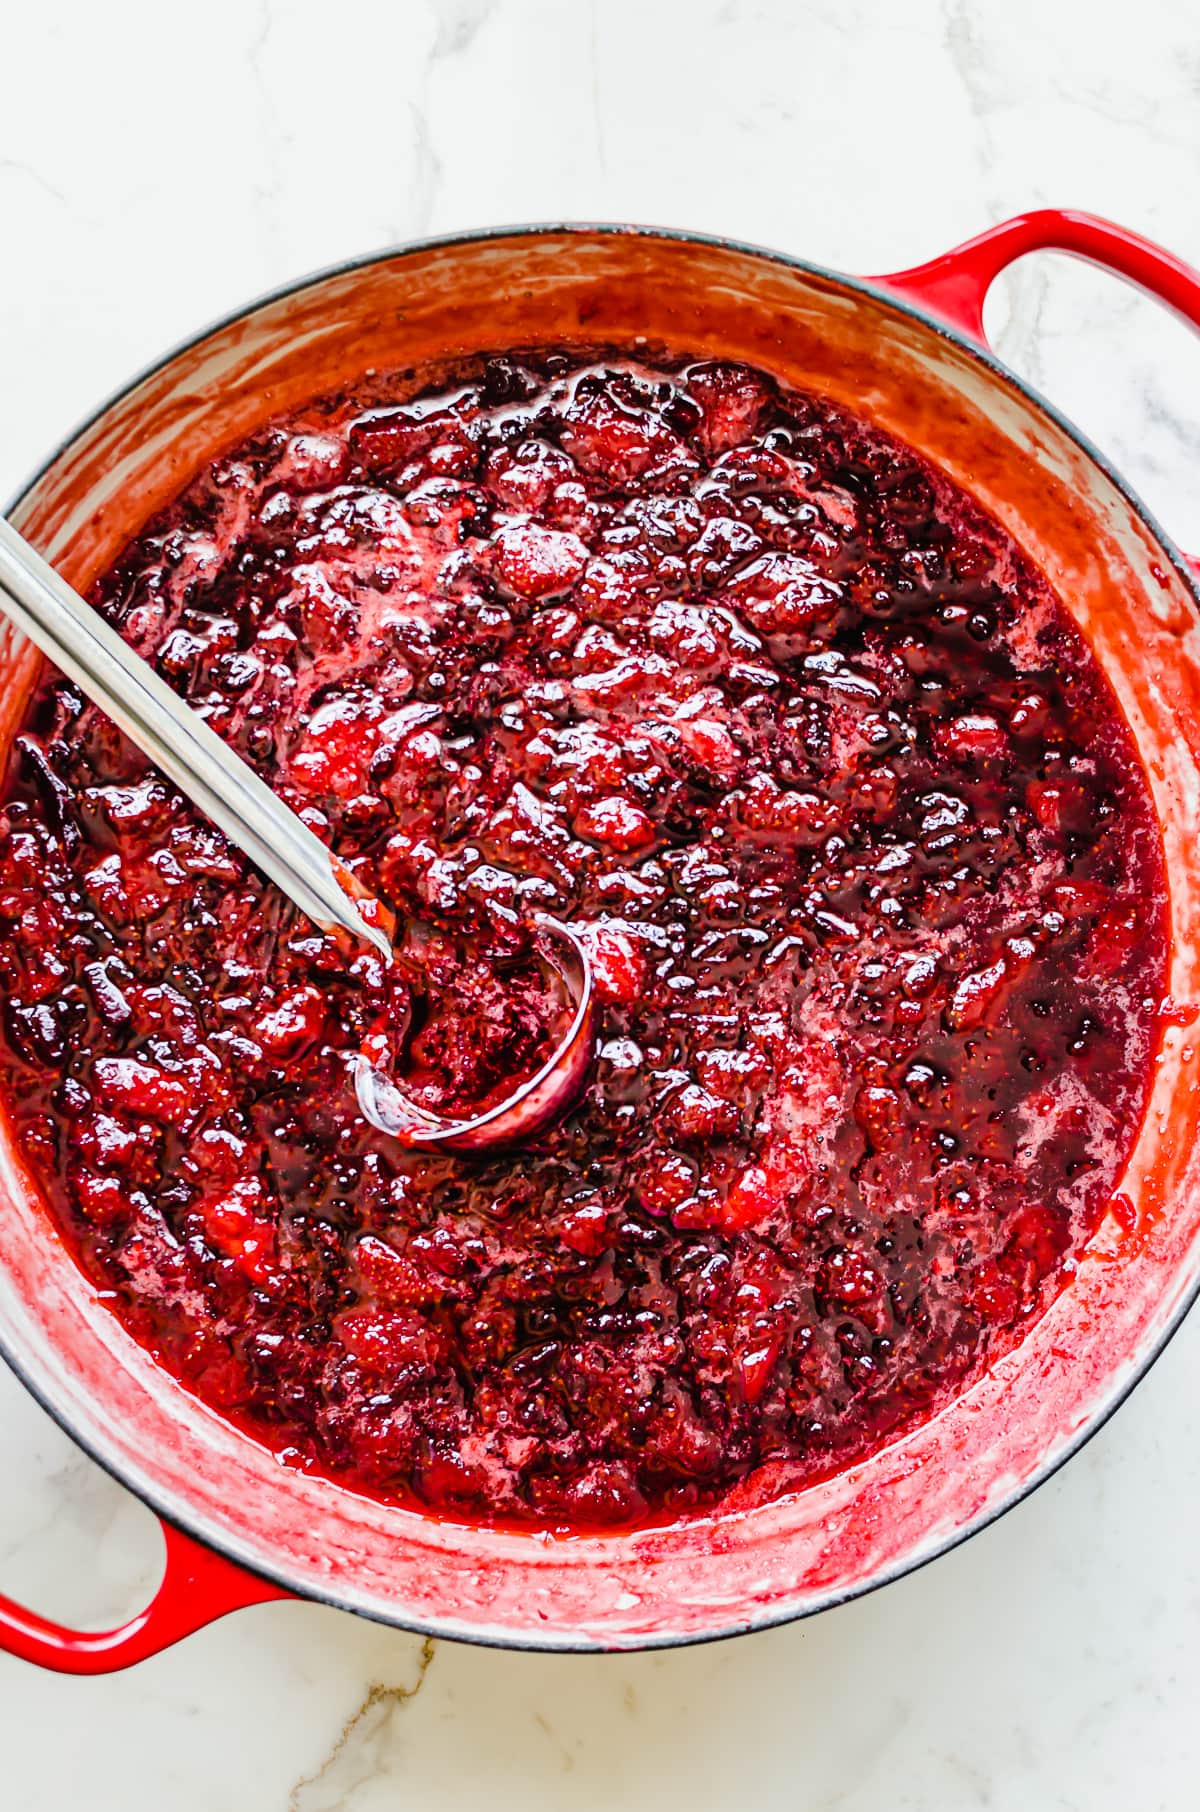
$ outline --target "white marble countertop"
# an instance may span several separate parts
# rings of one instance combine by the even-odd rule
[[[431,231],[535,218],[627,218],[727,232],[851,270],[885,270],[921,260],[1006,214],[1044,203],[1088,207],[1138,228],[1200,264],[1200,37],[1187,0],[744,0],[265,0],[173,8],[143,0],[45,0],[8,12],[0,135],[0,223],[7,251],[0,301],[0,494],[6,494],[80,414],[166,345],[260,290],[334,259]],[[1068,1469],[1000,1524],[918,1576],[813,1622],[714,1647],[631,1658],[537,1657],[433,1645],[309,1605],[276,1605],[232,1617],[133,1672],[103,1681],[67,1681],[0,1657],[0,1731],[5,1812],[384,1812],[384,1808],[581,1808],[946,1812],[980,1805],[1006,1812],[1172,1812],[1196,1806],[1200,1765],[1200,1321],[1195,1316],[1132,1401]],[[1200,342],[1148,303],[1093,270],[1039,258],[1001,282],[990,316],[1001,351],[1097,437],[1185,545],[1200,550]],[[0,1382],[0,1588],[68,1620],[114,1621],[147,1597],[160,1552],[151,1517],[85,1460],[4,1373]]]

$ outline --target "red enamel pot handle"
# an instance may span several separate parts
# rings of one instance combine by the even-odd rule
[[[292,1596],[284,1590],[248,1572],[165,1523],[166,1563],[161,1585],[148,1606],[120,1627],[103,1632],[81,1632],[49,1621],[0,1596],[0,1649],[43,1667],[63,1673],[93,1675],[119,1671],[153,1655],[229,1612],[258,1603]]]
[[[1192,327],[1200,331],[1200,271],[1136,233],[1096,216],[1073,210],[1043,209],[1019,215],[988,230],[926,264],[874,279],[882,288],[929,311],[985,346],[988,342],[983,323],[983,305],[992,282],[1010,264],[1033,251],[1054,250],[1072,254],[1124,278],[1168,306]],[[1200,556],[1189,556],[1189,563],[1200,577]]]

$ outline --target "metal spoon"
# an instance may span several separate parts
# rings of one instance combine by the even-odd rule
[[[73,680],[228,838],[322,931],[344,930],[392,962],[391,916],[300,819],[4,519],[0,517],[0,609],[59,668]],[[552,1094],[558,1110],[581,1083],[581,1052],[590,1051],[591,971],[586,951],[576,934],[554,920],[545,926],[568,940],[576,961],[561,970],[577,1008],[566,1034],[538,1072],[484,1117],[471,1121],[442,1119],[405,1098],[393,1080],[378,1075],[362,1057],[356,1067],[356,1090],[363,1115],[377,1128],[406,1143],[475,1149],[523,1136],[546,1119],[528,1114],[531,1090],[541,1102]]]

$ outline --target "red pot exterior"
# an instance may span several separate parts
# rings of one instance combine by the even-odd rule
[[[934,1419],[843,1475],[776,1503],[633,1533],[563,1537],[468,1527],[379,1503],[280,1466],[274,1455],[192,1397],[131,1340],[75,1265],[0,1126],[0,1329],[6,1354],[30,1387],[84,1447],[169,1520],[167,1574],[154,1604],[122,1630],[79,1637],[0,1600],[0,1645],[49,1666],[91,1673],[129,1664],[237,1605],[295,1592],[432,1634],[552,1649],[625,1648],[701,1640],[812,1613],[909,1571],[1005,1510],[1093,1433],[1153,1361],[1200,1287],[1200,1096],[1188,1031],[1168,1012],[1147,1116],[1120,1187],[1130,1209],[1099,1227],[1072,1282],[1021,1345]],[[989,508],[1048,574],[1108,673],[1142,752],[1163,830],[1171,892],[1170,997],[1200,1004],[1200,890],[1192,861],[1200,786],[1200,630],[1185,564],[1095,452],[979,347],[986,285],[1013,256],[1051,245],[1093,258],[1150,288],[1200,326],[1200,277],[1164,252],[1087,216],[1043,213],[1008,223],[932,265],[866,286],[767,253],[655,231],[579,228],[525,230],[418,246],[315,280],[255,307],[172,356],[80,430],[23,495],[12,517],[75,585],[85,588],[137,529],[218,450],[319,391],[351,385],[369,368],[428,369],[465,352],[546,343],[637,345],[745,359],[867,414],[929,456]],[[11,738],[40,662],[26,643],[0,639],[0,742]],[[952,333],[911,304],[942,310]]]

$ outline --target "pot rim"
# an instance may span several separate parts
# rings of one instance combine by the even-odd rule
[[[119,403],[210,336],[256,314],[261,309],[342,276],[423,252],[551,236],[646,239],[700,245],[791,269],[905,315],[970,356],[994,378],[1031,404],[1071,439],[1131,507],[1200,609],[1200,574],[1111,460],[1067,415],[975,338],[890,289],[886,278],[864,278],[728,235],[626,222],[551,221],[462,230],[403,241],[311,270],[261,293],[179,340],[106,396],[66,432],[3,508],[10,517],[74,443]],[[435,1620],[401,1616],[352,1603],[334,1592],[298,1585],[284,1571],[245,1557],[231,1537],[190,1515],[175,1496],[162,1502],[157,1488],[137,1486],[61,1413],[11,1350],[0,1328],[0,1358],[73,1443],[165,1524],[200,1541],[235,1565],[299,1598],[432,1639],[505,1650],[575,1654],[623,1653],[695,1646],[780,1627],[860,1599],[925,1567],[1001,1519],[1059,1471],[1111,1420],[1162,1355],[1200,1296],[1200,1271],[1153,1342],[1135,1360],[1108,1397],[1050,1459],[1045,1460],[996,1504],[911,1558],[901,1559],[866,1581],[818,1594],[812,1602],[698,1632],[653,1634],[621,1646],[590,1639],[548,1642],[534,1633],[520,1636],[464,1629]]]

